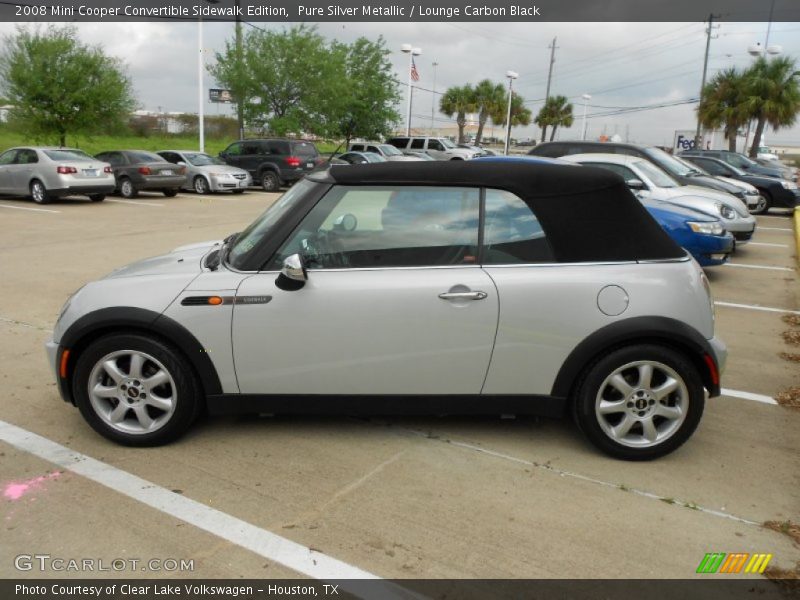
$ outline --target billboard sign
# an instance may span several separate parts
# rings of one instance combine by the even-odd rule
[[[211,88],[209,91],[209,101],[212,103],[232,103],[234,102],[232,94],[230,90],[224,89]]]

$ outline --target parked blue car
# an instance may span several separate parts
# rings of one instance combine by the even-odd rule
[[[673,240],[689,252],[702,267],[725,264],[734,248],[734,239],[731,233],[726,231],[721,221],[704,213],[664,202],[651,200],[641,200],[642,204]],[[477,158],[473,161],[546,163],[555,164],[576,164],[558,159],[525,155],[527,156],[497,156]]]

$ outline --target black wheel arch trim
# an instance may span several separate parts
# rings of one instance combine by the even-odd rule
[[[65,331],[59,343],[58,361],[64,349],[69,349],[70,353],[67,368],[68,377],[66,382],[59,376],[59,385],[62,392],[72,389],[69,381],[74,370],[75,362],[90,342],[105,334],[115,332],[133,332],[152,333],[164,339],[175,346],[182,352],[193,367],[202,384],[204,395],[217,395],[222,393],[220,381],[214,365],[204,347],[191,332],[178,322],[158,312],[136,307],[112,307],[91,312],[78,319]],[[75,403],[70,392],[68,397],[64,399]]]
[[[721,394],[720,381],[714,382],[714,376],[706,363],[706,356],[710,356],[718,372],[717,358],[710,344],[700,332],[683,322],[667,317],[643,316],[630,318],[612,323],[592,333],[575,347],[564,362],[554,382],[551,395],[563,397],[571,397],[574,387],[584,369],[596,359],[616,347],[633,343],[662,343],[685,352],[701,376],[704,386],[709,392],[710,398]]]

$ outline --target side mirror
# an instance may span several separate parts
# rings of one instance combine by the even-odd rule
[[[186,166],[186,162],[184,161],[178,161],[176,164],[180,166]]]
[[[296,291],[302,288],[307,280],[307,273],[303,259],[300,254],[294,254],[289,256],[285,259],[280,273],[275,282],[276,287],[285,291]]]
[[[218,157],[222,159],[225,159],[227,156],[227,152],[222,151],[218,153]]]
[[[630,190],[643,191],[648,189],[644,182],[638,179],[630,179],[625,181]]]

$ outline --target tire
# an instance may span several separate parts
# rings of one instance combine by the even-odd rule
[[[671,348],[652,344],[639,344],[620,348],[604,355],[588,367],[578,385],[573,401],[575,421],[588,439],[599,449],[612,457],[627,460],[651,460],[668,454],[682,445],[696,429],[703,414],[705,395],[700,375],[688,357]],[[649,382],[644,380],[649,370],[651,374]],[[664,389],[669,383],[671,390]]]
[[[236,194],[242,194],[247,190],[241,189],[236,189],[231,191],[233,192],[231,193]]]
[[[88,196],[91,202],[101,202],[105,200],[105,194],[91,194]]]
[[[196,193],[202,195],[207,195],[210,191],[210,187],[208,181],[201,175],[197,175],[193,181],[193,188]]]
[[[759,190],[765,202],[762,207],[749,211],[753,215],[763,214],[767,213],[772,205],[772,200],[771,196],[769,192],[765,190]]]
[[[47,204],[51,202],[52,198],[48,193],[43,183],[38,180],[33,180],[30,184],[30,193],[32,200],[38,204]]]
[[[104,437],[126,446],[153,446],[165,444],[175,440],[185,432],[199,414],[202,404],[201,388],[191,366],[182,354],[160,339],[140,334],[110,334],[93,342],[81,353],[76,364],[72,384],[73,394],[80,412],[92,428]],[[134,364],[134,356],[139,356],[139,367]],[[90,386],[101,393],[90,392]],[[157,376],[158,380],[148,383]]]
[[[173,197],[177,196],[178,192],[178,189],[163,189],[162,192],[163,193],[165,197]]]
[[[261,177],[261,184],[264,191],[271,192],[275,192],[279,190],[281,185],[281,181],[277,174],[273,171],[263,171]]]
[[[119,189],[121,194],[124,198],[131,199],[138,197],[138,191],[129,177],[125,177],[120,180],[120,184]]]

